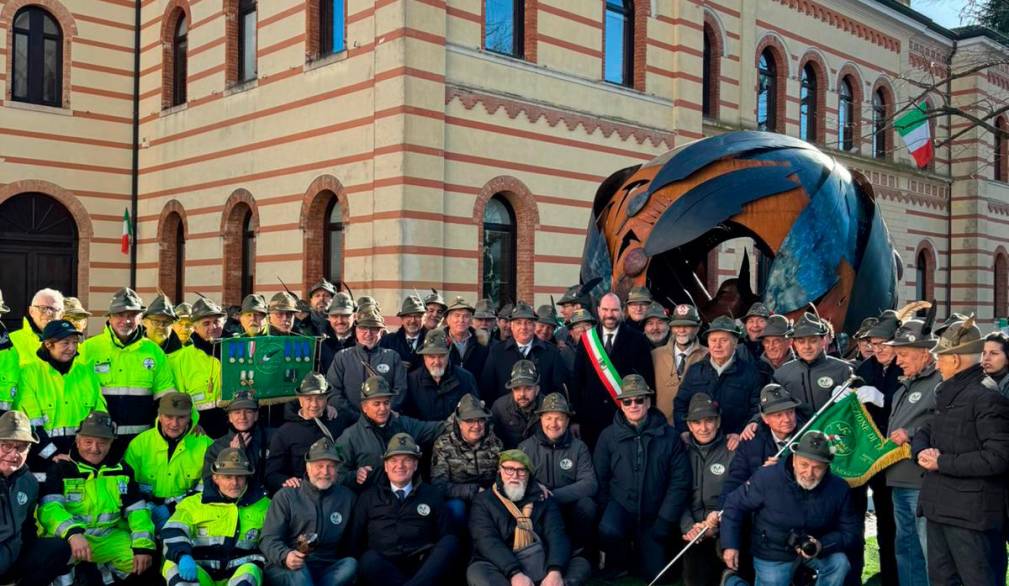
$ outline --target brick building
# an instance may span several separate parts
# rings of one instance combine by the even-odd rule
[[[964,133],[924,171],[918,171],[893,131],[873,132],[874,120],[886,117],[918,93],[907,81],[962,64],[975,50],[1009,53],[1005,39],[982,29],[945,30],[896,0],[583,0],[54,0],[0,0],[0,285],[17,318],[34,288],[55,284],[101,312],[111,292],[133,280],[143,296],[159,290],[192,301],[197,291],[233,305],[246,292],[304,288],[323,274],[375,295],[390,315],[403,294],[435,287],[449,295],[514,297],[543,302],[577,280],[584,232],[597,183],[612,172],[706,135],[742,128],[763,128],[808,138],[872,179],[905,266],[901,297],[932,296],[956,310],[976,310],[984,323],[1009,313],[1009,192],[1006,145],[981,128]],[[957,104],[1009,98],[1009,70],[992,68],[940,90]],[[744,243],[725,243],[714,274],[734,275]],[[125,210],[137,221],[133,257],[119,250]],[[940,119],[934,131],[940,139],[965,129],[963,120]]]

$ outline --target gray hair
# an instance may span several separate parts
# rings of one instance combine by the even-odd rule
[[[50,297],[56,305],[62,309],[64,305],[64,297],[61,292],[50,288],[43,288],[35,293],[32,299],[32,305],[37,305],[40,298],[43,297]]]

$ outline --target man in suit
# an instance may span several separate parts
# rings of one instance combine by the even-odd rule
[[[638,374],[644,377],[650,388],[654,388],[654,371],[651,358],[651,345],[642,333],[624,325],[620,298],[615,294],[609,293],[600,300],[598,310],[599,324],[594,329],[600,343],[614,369],[618,378],[631,374]],[[616,411],[615,402],[597,371],[592,358],[584,345],[579,345],[574,367],[571,391],[575,410],[578,414],[578,427],[581,439],[592,448],[602,430],[610,424]]]
[[[567,374],[560,352],[552,343],[547,343],[533,335],[537,316],[530,305],[520,301],[515,306],[511,315],[511,338],[490,348],[480,381],[481,398],[489,404],[510,393],[506,385],[510,382],[512,369],[515,363],[523,359],[532,361],[535,365],[545,394],[556,392],[564,393]]]

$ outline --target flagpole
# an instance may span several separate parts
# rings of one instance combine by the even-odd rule
[[[852,387],[858,387],[864,385],[864,380],[857,375],[852,375],[849,379],[842,384],[831,396],[829,400],[815,412],[811,418],[796,432],[790,438],[778,451],[773,458],[777,458],[788,449],[792,442],[801,436],[811,425],[829,406],[833,405],[842,393]]]
[[[701,531],[690,541],[686,545],[656,576],[649,584],[648,586],[653,586],[675,563],[677,561],[694,545],[704,537],[710,527],[706,527],[703,531]],[[723,511],[717,511],[718,518],[720,519]]]

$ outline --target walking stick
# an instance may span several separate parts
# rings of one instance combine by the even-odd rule
[[[841,394],[850,388],[858,388],[864,384],[864,380],[860,377],[856,375],[852,375],[849,379],[842,384],[832,395],[828,401],[816,411],[810,419],[796,432],[789,439],[782,448],[780,448],[774,457],[777,458],[788,449],[792,442],[798,439],[825,410],[834,403]]]
[[[653,586],[689,549],[703,538],[707,532],[708,528],[706,526],[705,530],[699,532],[659,573],[649,584],[648,586]],[[722,516],[722,510],[717,512],[719,519]]]

